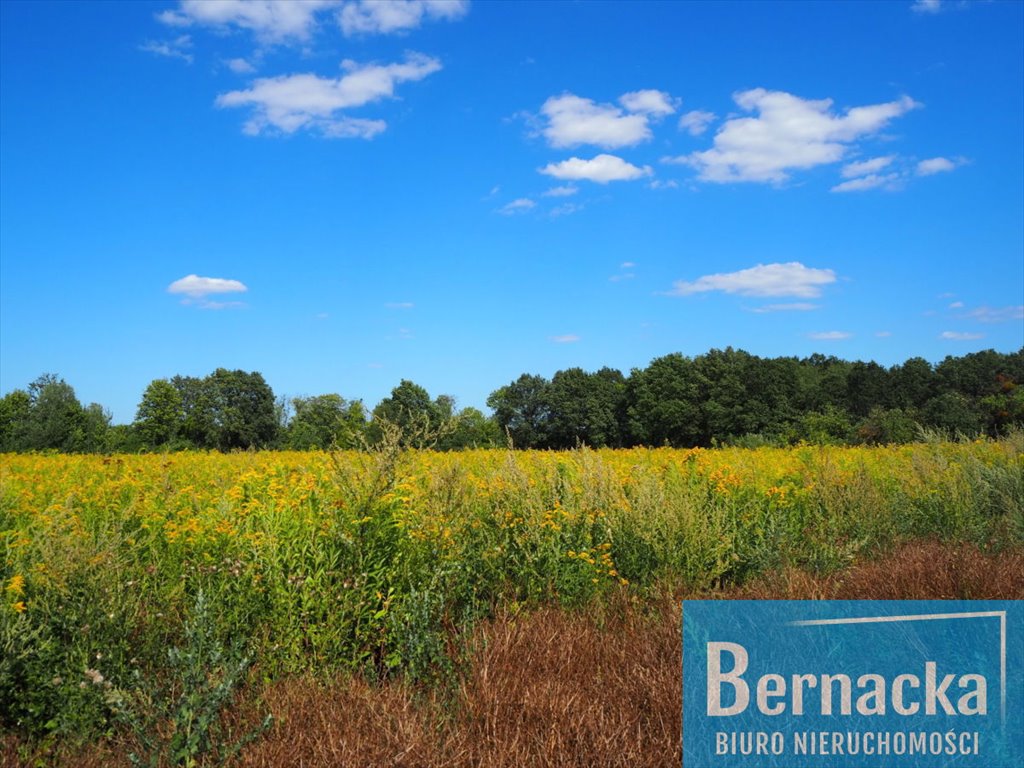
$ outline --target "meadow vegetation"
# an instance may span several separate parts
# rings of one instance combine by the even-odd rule
[[[633,627],[651,612],[665,616],[666,596],[741,589],[784,574],[803,573],[814,583],[915,541],[930,540],[1011,559],[1024,543],[1024,434],[1015,432],[1001,439],[878,447],[803,446],[782,448],[572,450],[565,452],[478,450],[447,453],[409,448],[392,436],[368,451],[207,453],[132,455],[4,455],[0,471],[0,715],[3,728],[33,749],[86,742],[121,743],[144,764],[187,764],[202,757],[225,760],[268,726],[259,697],[246,696],[251,712],[236,721],[224,715],[245,687],[281,692],[291,679],[318,686],[341,678],[400,687],[405,697],[466,702],[465,693],[500,628],[555,615]],[[574,645],[569,634],[547,643]]]

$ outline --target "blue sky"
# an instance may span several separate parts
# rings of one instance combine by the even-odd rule
[[[98,401],[127,423],[148,381],[177,374],[204,375],[218,366],[261,371],[278,395],[341,394],[373,405],[404,377],[482,409],[488,393],[525,372],[549,375],[566,367],[631,369],[672,351],[692,355],[731,345],[763,356],[826,354],[893,364],[918,355],[933,361],[985,348],[1013,351],[1024,345],[1024,8],[1021,2],[738,3],[263,2],[0,3],[0,392],[23,387],[42,372],[58,372],[85,402]]]

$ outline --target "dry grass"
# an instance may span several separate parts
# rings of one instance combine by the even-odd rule
[[[695,595],[675,592],[645,605],[625,598],[597,613],[545,609],[517,616],[502,616],[479,629],[479,649],[457,694],[444,700],[417,693],[400,683],[375,687],[358,680],[341,680],[325,686],[302,678],[277,682],[262,690],[264,705],[273,712],[278,723],[265,738],[247,748],[238,764],[247,768],[419,766],[501,768],[516,766],[678,766],[680,762],[680,598],[765,599],[999,599],[1024,597],[1024,550],[985,555],[975,547],[924,542],[906,546],[878,561],[822,579],[796,570],[777,573],[739,589]],[[0,752],[0,765],[49,764],[94,768],[128,765],[122,748],[110,743],[73,755],[20,754],[13,739],[6,739]],[[254,721],[257,717],[251,702],[244,703],[237,721]]]

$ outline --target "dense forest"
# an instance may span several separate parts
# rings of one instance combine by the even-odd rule
[[[357,448],[380,441],[384,428],[394,429],[407,444],[444,450],[512,444],[516,448],[564,449],[583,444],[594,447],[792,444],[899,443],[915,441],[923,427],[953,435],[997,435],[1024,423],[1024,349],[1008,355],[990,350],[947,358],[935,366],[919,357],[889,368],[873,362],[851,362],[828,356],[763,358],[727,347],[691,358],[672,353],[626,375],[608,367],[592,373],[576,368],[558,371],[552,378],[526,374],[492,392],[487,401],[492,417],[474,408],[458,409],[451,395],[432,396],[422,387],[405,379],[369,412],[362,402],[333,394],[291,398],[277,397],[260,373],[219,369],[204,378],[180,376],[152,381],[142,395],[133,424],[112,426],[110,414],[100,404],[81,405],[69,383],[48,373],[0,398],[0,451],[122,452],[206,449],[210,450]]]

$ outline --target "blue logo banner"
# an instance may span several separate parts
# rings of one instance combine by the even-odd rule
[[[683,768],[1021,768],[1024,764],[1024,605],[1019,601],[683,601]]]

